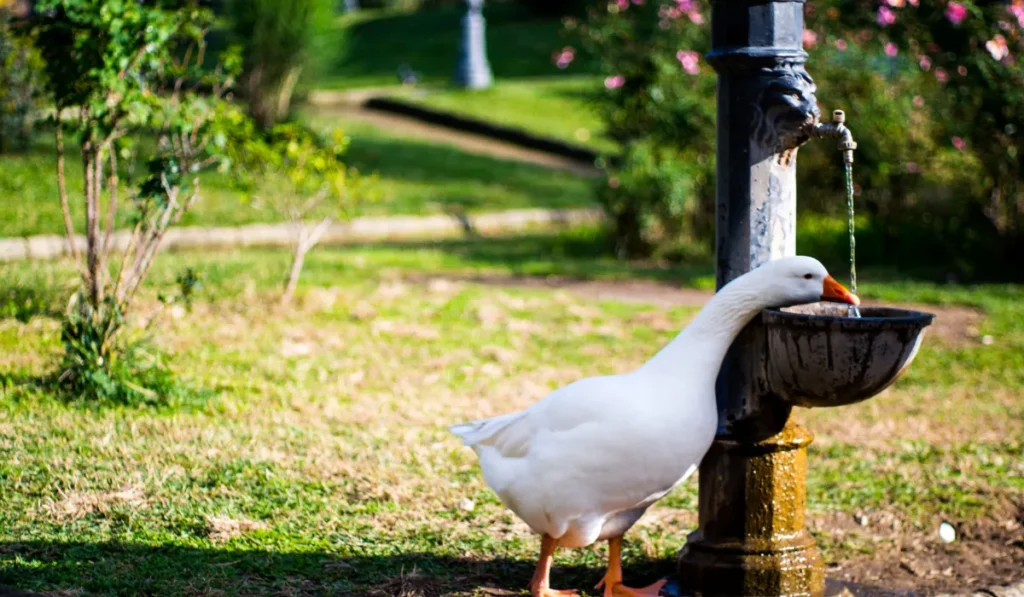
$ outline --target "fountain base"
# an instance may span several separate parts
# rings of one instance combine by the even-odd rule
[[[805,527],[807,448],[814,436],[808,431],[789,420],[781,432],[761,441],[743,442],[726,439],[717,439],[700,466],[700,496],[701,508],[698,530],[690,535],[679,559],[678,587],[682,594],[713,596],[800,596],[820,597],[825,594],[824,563],[813,539]]]

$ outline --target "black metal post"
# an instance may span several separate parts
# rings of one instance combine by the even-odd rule
[[[755,321],[737,339],[723,364],[717,387],[720,421],[718,437],[699,470],[699,528],[688,539],[679,561],[679,583],[684,591],[709,596],[823,595],[824,565],[813,541],[804,527],[806,450],[812,436],[789,420],[790,408],[770,394],[764,372],[764,339],[762,325]],[[814,84],[804,69],[803,0],[714,0],[712,8],[712,48],[706,59],[718,71],[716,266],[718,287],[769,260],[795,254],[796,188],[796,153],[819,117]]]

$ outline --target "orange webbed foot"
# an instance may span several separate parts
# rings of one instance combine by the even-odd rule
[[[530,590],[532,597],[579,597],[579,593],[574,590],[562,590],[552,589],[546,586],[542,587],[533,586],[531,582]]]
[[[594,588],[599,589],[604,588],[604,597],[658,597],[662,588],[666,583],[665,579],[643,588],[633,588],[625,586],[621,581],[612,582],[606,577],[601,580]]]

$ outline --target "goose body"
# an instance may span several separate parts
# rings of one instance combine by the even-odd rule
[[[638,595],[647,593],[623,587],[618,562],[621,538],[652,505],[693,474],[714,440],[718,420],[714,385],[726,350],[745,325],[763,308],[831,300],[854,303],[858,300],[830,277],[820,262],[808,257],[792,257],[771,262],[726,284],[677,337],[639,368],[622,374],[584,378],[558,389],[523,411],[450,427],[477,454],[485,480],[505,505],[543,538],[541,560],[531,586],[535,595],[558,594],[547,588],[547,568],[555,547],[583,547],[602,539],[611,541],[609,572],[603,581],[607,594],[614,590]]]
[[[586,378],[560,388],[526,410],[454,428],[477,453],[485,480],[501,500],[537,534],[558,538],[560,547],[581,547],[625,533],[651,505],[692,474],[714,439],[717,417],[714,400],[699,400],[714,390],[714,378],[691,382],[670,371],[655,372],[641,369],[626,374]],[[662,406],[662,398],[689,396],[694,400],[666,400]]]

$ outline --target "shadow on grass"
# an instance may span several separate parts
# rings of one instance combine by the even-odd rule
[[[68,299],[70,293],[50,285],[30,285],[19,282],[15,282],[6,288],[0,291],[0,319],[14,319],[26,324],[32,317],[40,316],[45,317],[60,317]]]
[[[35,597],[38,591],[56,591],[57,596],[76,593],[168,595],[199,594],[392,596],[438,597],[442,595],[482,593],[504,595],[525,594],[536,562],[504,558],[472,559],[419,552],[393,555],[341,557],[323,552],[288,553],[247,549],[211,549],[137,544],[34,541],[0,543],[0,597]],[[597,595],[601,592],[592,588],[604,573],[603,567],[578,565],[552,568],[552,584],[557,588],[582,590],[584,594]],[[644,586],[673,573],[674,561],[634,560],[625,562],[627,582],[635,586]],[[876,597],[920,597],[919,592],[827,579],[826,595],[856,595]]]
[[[354,135],[346,156],[347,162],[362,172],[379,174],[383,178],[422,186],[421,193],[434,201],[466,209],[536,207],[559,208],[591,205],[591,198],[586,186],[587,182],[568,173],[533,164],[509,161],[483,155],[468,153],[453,146],[418,141],[413,139]],[[514,191],[523,198],[520,205],[495,205],[495,194],[507,195],[506,189]],[[421,196],[410,198],[418,202],[423,201]]]
[[[485,589],[524,593],[535,562],[498,557],[483,560],[422,553],[342,557],[322,552],[289,553],[277,551],[229,548],[218,549],[115,543],[36,541],[0,543],[0,581],[4,586],[33,591],[83,590],[87,593],[173,595],[189,594],[302,595],[413,595],[434,596]],[[561,588],[591,589],[604,573],[602,568],[581,566],[554,567],[552,583]],[[627,573],[632,582],[652,582],[672,568],[671,562],[627,561]]]
[[[609,241],[602,231],[577,229],[550,233],[531,233],[514,236],[492,237],[474,236],[450,240],[390,242],[331,248],[338,253],[353,248],[369,249],[379,247],[413,253],[424,250],[440,251],[456,257],[469,268],[499,268],[514,276],[531,276],[540,277],[555,276],[581,280],[607,279],[612,280],[641,279],[661,282],[675,286],[702,286],[714,274],[713,263],[709,260],[686,264],[666,264],[649,261],[620,260],[609,257]]]

